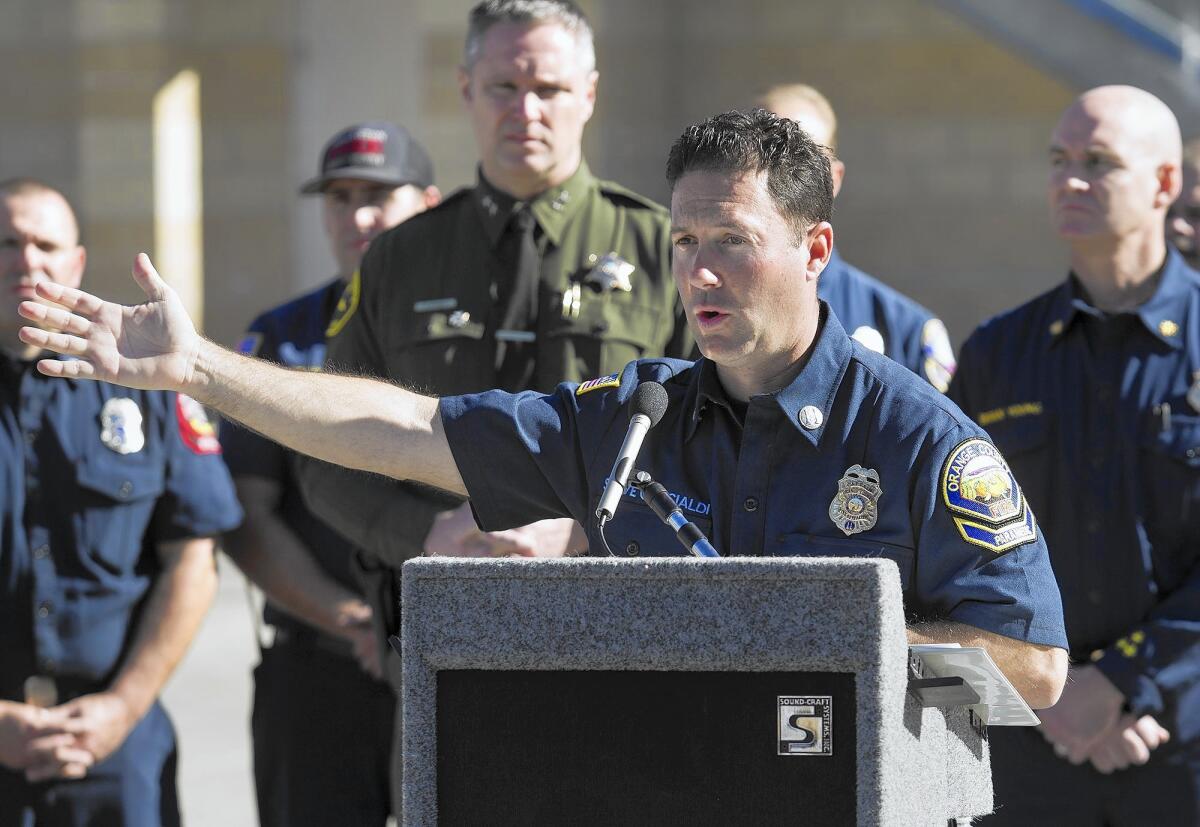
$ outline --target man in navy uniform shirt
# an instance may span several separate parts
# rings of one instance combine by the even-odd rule
[[[945,392],[955,369],[954,354],[945,325],[929,310],[903,294],[846,262],[835,248],[818,281],[817,296],[826,302],[852,337],[868,348],[888,356],[929,381],[939,391]],[[772,87],[758,99],[759,106],[798,123],[815,142],[826,148],[829,153],[834,197],[841,191],[846,166],[837,156],[837,119],[831,104],[819,90],[806,84],[785,84]]]
[[[7,294],[0,312],[0,618],[0,825],[154,825],[179,823],[175,781],[176,750],[172,724],[156,698],[192,638],[216,591],[213,535],[235,526],[241,515],[212,427],[197,402],[171,393],[134,391],[103,383],[49,382],[33,368],[41,349],[18,341],[18,302],[35,299],[36,284],[79,285],[86,260],[73,210],[61,194],[42,183],[26,179],[0,182],[0,276]]]
[[[569,516],[585,524],[593,554],[605,553],[592,512],[628,423],[628,400],[639,382],[651,379],[664,383],[670,406],[637,460],[708,527],[717,549],[727,555],[830,555],[886,557],[898,563],[913,642],[954,642],[985,647],[1032,706],[1047,707],[1060,693],[1067,665],[1061,606],[1037,523],[1001,454],[954,405],[908,370],[854,342],[816,295],[816,281],[832,250],[832,191],[828,159],[794,122],[761,111],[720,115],[687,130],[671,152],[673,274],[703,358],[695,363],[666,359],[637,360],[621,372],[579,384],[566,382],[551,393],[494,391],[434,400],[373,379],[285,371],[226,351],[198,337],[174,293],[140,255],[133,274],[151,301],[128,309],[76,291],[47,287],[41,293],[76,313],[23,304],[20,311],[63,332],[22,329],[25,340],[79,356],[79,361],[39,363],[49,373],[186,389],[255,429],[319,458],[469,495],[484,529],[500,529],[534,519]],[[620,554],[677,554],[672,534],[630,495],[609,525],[607,544]]]
[[[380,649],[387,637],[373,628],[373,612],[354,576],[354,546],[313,515],[303,502],[290,452],[258,434],[231,424],[222,432],[226,458],[247,518],[227,539],[226,551],[267,596],[264,620],[269,626],[256,673],[252,725],[258,814],[261,825],[384,824],[392,812],[389,779],[395,699],[382,675]],[[238,350],[300,370],[319,370],[325,362],[325,332],[339,300],[374,237],[440,201],[429,156],[404,128],[388,123],[369,123],[348,127],[331,138],[322,152],[319,175],[302,187],[302,193],[321,195],[323,224],[338,268],[337,277],[319,288],[255,318]]]
[[[1138,88],[1115,86],[1090,90],[1068,107],[1051,135],[1049,197],[1053,226],[1070,247],[1070,273],[1065,281],[1033,301],[986,322],[966,341],[950,395],[991,434],[1020,478],[1043,528],[1062,593],[1072,664],[1062,701],[1042,714],[1041,733],[1012,727],[993,731],[992,757],[997,803],[996,824],[1200,824],[1200,279],[1164,241],[1164,217],[1180,189],[1180,134],[1174,115],[1161,101]]]

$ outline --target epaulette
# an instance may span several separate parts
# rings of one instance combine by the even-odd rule
[[[597,184],[601,193],[611,200],[624,206],[632,206],[644,209],[649,209],[666,214],[668,211],[666,207],[646,197],[615,182],[600,179]]]

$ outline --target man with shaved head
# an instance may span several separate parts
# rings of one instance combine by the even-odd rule
[[[1193,268],[1200,268],[1200,136],[1187,142],[1183,148],[1182,181],[1181,193],[1172,206],[1169,214],[1167,228],[1168,238],[1176,247]]]
[[[23,178],[0,181],[0,476],[0,825],[179,825],[174,727],[157,697],[195,633],[216,591],[215,535],[234,527],[242,515],[215,436],[198,403],[173,393],[134,391],[104,383],[70,384],[47,381],[33,366],[46,352],[18,341],[20,302],[43,301],[36,292],[38,285],[79,286],[87,259],[74,212],[64,195],[41,181]]]
[[[1035,300],[986,322],[966,341],[949,395],[987,430],[1009,460],[1039,520],[1062,593],[1072,663],[1068,684],[1059,703],[1042,712],[1039,730],[994,729],[991,740],[997,809],[988,824],[1200,824],[1200,491],[1200,277],[1164,239],[1164,221],[1181,188],[1181,140],[1176,118],[1160,100],[1136,87],[1108,86],[1088,91],[1067,107],[1050,140],[1049,199],[1053,226],[1070,248],[1068,279]]]
[[[955,358],[945,325],[929,310],[903,294],[846,262],[836,248],[818,282],[818,297],[829,305],[847,331],[863,345],[904,365],[944,393],[955,370]],[[837,156],[837,118],[831,104],[819,90],[806,84],[785,84],[771,87],[755,102],[762,108],[797,122],[829,154],[834,196],[840,191],[845,174],[845,165]]]

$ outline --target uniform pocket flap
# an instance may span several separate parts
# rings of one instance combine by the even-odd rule
[[[1164,428],[1157,417],[1154,424],[1145,434],[1143,445],[1151,450],[1162,454],[1191,467],[1200,467],[1200,416],[1172,416],[1168,426]]]
[[[76,479],[80,487],[96,492],[116,501],[131,501],[162,494],[165,487],[165,473],[162,465],[144,465],[117,461],[115,457],[98,461],[94,459],[78,465]]]

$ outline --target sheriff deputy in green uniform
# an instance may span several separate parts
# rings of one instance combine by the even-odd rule
[[[670,272],[669,215],[662,207],[622,187],[594,178],[582,157],[581,137],[594,106],[597,79],[591,29],[578,7],[565,0],[486,0],[472,9],[459,83],[480,151],[478,183],[447,198],[444,203],[378,237],[349,284],[329,327],[329,366],[384,377],[439,395],[499,388],[551,390],[561,380],[577,381],[618,371],[631,360],[655,355],[689,356],[693,346]],[[421,488],[359,475],[308,460],[301,469],[302,486],[315,512],[373,556],[362,562],[385,635],[395,635],[399,569],[404,560],[423,553],[465,555],[553,555],[587,545],[572,521],[552,520],[505,532],[481,533],[465,504]]]

